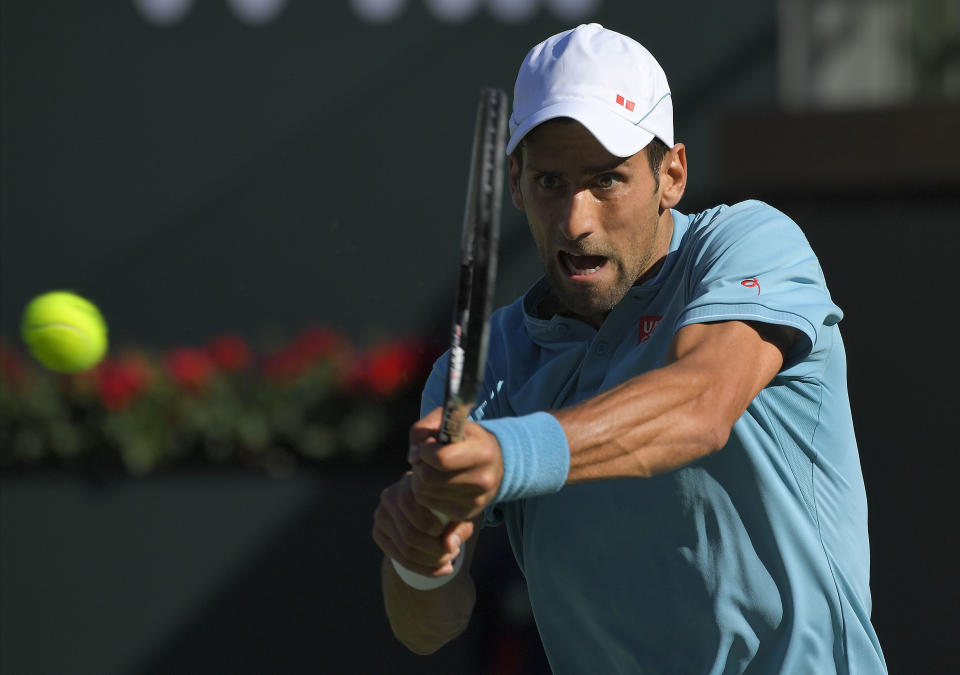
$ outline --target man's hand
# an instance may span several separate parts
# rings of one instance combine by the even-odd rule
[[[413,472],[407,472],[400,480],[384,490],[374,516],[373,539],[384,553],[411,571],[430,577],[453,573],[452,561],[461,553],[461,545],[473,534],[474,526],[470,521],[450,523],[444,527],[432,512],[416,500],[413,489],[414,477]]]
[[[444,526],[430,510],[417,502],[413,492],[413,472],[407,472],[400,480],[384,490],[374,516],[373,538],[384,553],[410,571],[432,577],[453,573],[452,561],[459,556],[463,557],[463,569],[446,584],[429,591],[417,590],[403,581],[389,560],[384,559],[381,569],[381,582],[385,608],[392,631],[401,642],[416,654],[430,654],[462,633],[467,628],[475,603],[476,589],[468,570],[475,547],[475,541],[468,542],[474,532],[474,521],[451,522]]]
[[[463,441],[441,446],[437,438],[443,412],[438,407],[411,427],[409,460],[413,468],[412,486],[415,499],[421,505],[444,514],[454,521],[466,521],[476,517],[496,498],[503,476],[503,461],[500,447],[495,436],[476,423],[467,421]]]

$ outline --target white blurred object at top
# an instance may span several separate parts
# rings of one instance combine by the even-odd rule
[[[960,99],[960,3],[955,0],[779,0],[778,48],[780,99],[787,107],[795,109],[857,109],[886,107],[922,101]]]

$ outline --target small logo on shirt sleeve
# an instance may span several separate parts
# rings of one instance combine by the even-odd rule
[[[746,279],[740,282],[742,286],[747,287],[756,287],[757,291],[757,295],[760,295],[760,285],[758,280],[755,276],[754,278]]]
[[[652,335],[662,318],[662,316],[645,315],[640,317],[639,324],[638,344],[642,343],[651,338]]]

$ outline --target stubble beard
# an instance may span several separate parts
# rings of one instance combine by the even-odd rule
[[[607,250],[584,250],[584,254],[602,256],[606,258],[605,265],[615,267],[616,273],[611,281],[604,285],[574,285],[567,277],[556,255],[556,251],[550,251],[548,247],[542,247],[538,239],[534,237],[546,277],[552,289],[554,298],[559,304],[560,313],[580,318],[598,326],[609,312],[624,299],[632,286],[644,276],[652,263],[654,254],[653,243],[659,238],[660,226],[659,219],[655,218],[650,224],[653,235],[642,258],[635,262],[634,269],[626,270],[624,261]]]
[[[615,268],[616,273],[608,284],[600,285],[585,285],[579,286],[572,284],[565,274],[555,253],[551,256],[548,251],[540,250],[540,255],[546,276],[555,297],[566,314],[586,319],[590,323],[595,323],[603,318],[624,299],[632,286],[638,282],[652,263],[653,251],[649,249],[637,263],[635,269],[628,270],[624,269],[624,261],[617,257],[604,255],[603,251],[589,251],[594,255],[603,255],[606,259],[605,265]]]
[[[605,315],[623,299],[632,284],[624,279],[618,261],[608,257],[606,265],[618,267],[618,274],[613,282],[602,286],[592,285],[572,288],[570,283],[557,260],[553,259],[547,270],[547,276],[553,291],[559,301],[570,313],[583,317],[590,317],[600,315]]]

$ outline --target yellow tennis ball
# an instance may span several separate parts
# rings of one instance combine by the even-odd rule
[[[54,291],[36,297],[25,308],[21,328],[21,335],[30,352],[37,361],[50,370],[67,373],[73,373],[90,369],[101,360],[107,349],[107,328],[101,313],[93,303],[73,293],[66,291]]]

